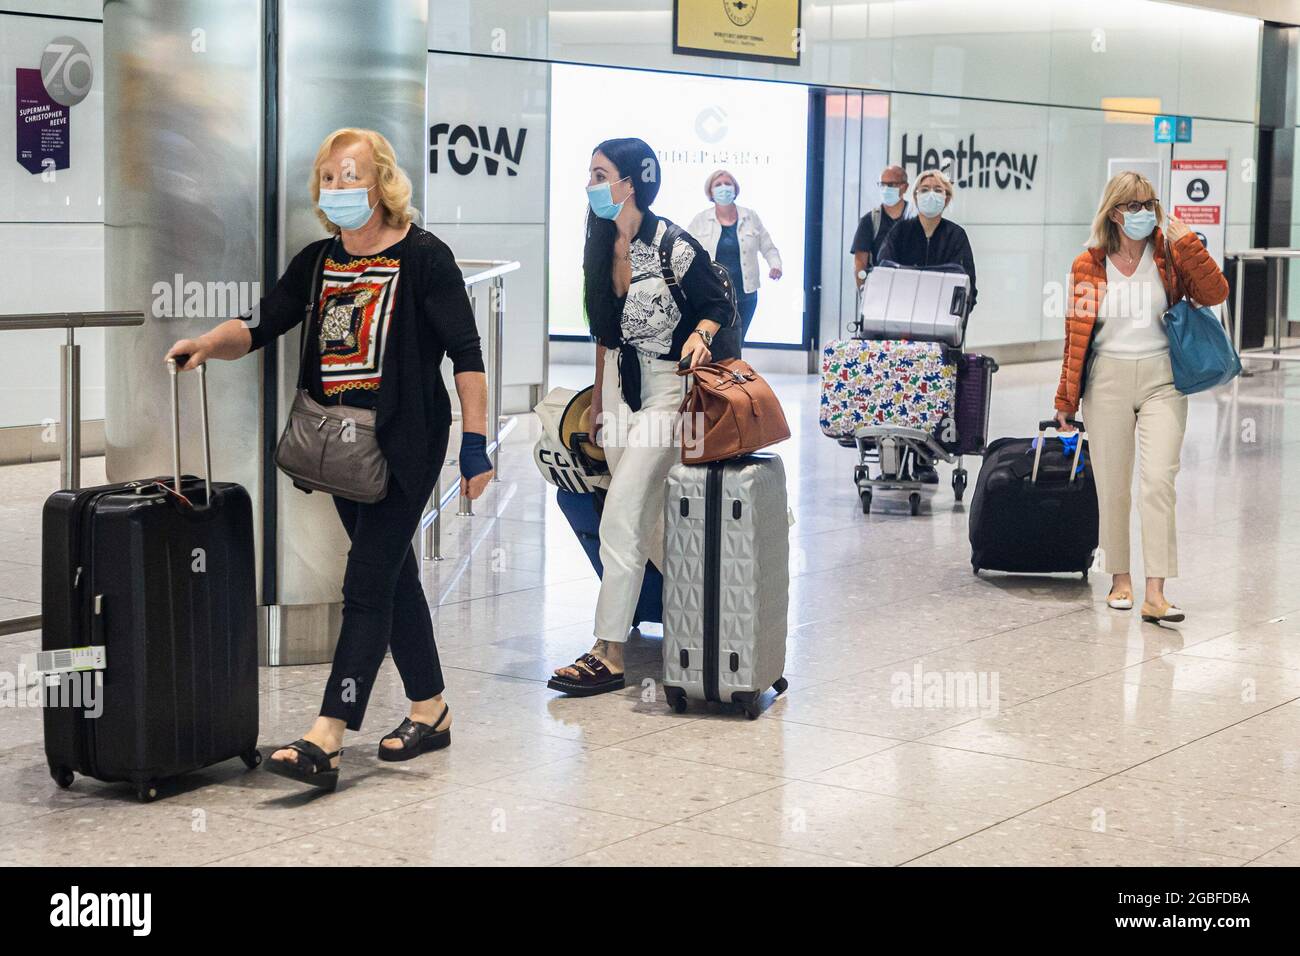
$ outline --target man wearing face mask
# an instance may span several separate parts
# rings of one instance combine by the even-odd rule
[[[866,272],[870,266],[879,261],[879,254],[891,230],[899,221],[916,216],[915,207],[905,198],[908,188],[908,177],[902,166],[892,165],[882,171],[877,185],[880,193],[881,203],[861,218],[856,230],[850,250],[854,257],[854,274],[859,289],[865,280]]]
[[[1219,267],[1190,228],[1176,218],[1165,217],[1151,182],[1132,171],[1117,174],[1105,187],[1087,247],[1073,262],[1070,285],[1072,297],[1066,323],[1066,341],[1054,409],[1061,431],[1074,431],[1072,419],[1086,390],[1086,421],[1099,507],[1099,551],[1104,571],[1114,576],[1106,604],[1114,610],[1129,611],[1134,605],[1129,539],[1134,460],[1139,461],[1139,501],[1145,586],[1142,620],[1155,623],[1184,621],[1184,613],[1165,598],[1165,580],[1178,574],[1175,516],[1175,487],[1188,411],[1188,398],[1174,387],[1168,340],[1161,320],[1166,309],[1184,297],[1210,307],[1225,301],[1229,286]]]

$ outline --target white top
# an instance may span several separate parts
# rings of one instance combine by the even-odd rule
[[[782,268],[782,263],[780,255],[762,221],[754,210],[737,205],[738,219],[736,225],[736,233],[740,248],[743,294],[757,291],[761,282],[758,258],[760,252],[770,268]],[[693,218],[687,231],[698,240],[711,257],[716,257],[718,243],[722,228],[717,219],[716,204],[711,204]]]
[[[1168,352],[1168,340],[1163,326],[1162,317],[1167,308],[1167,297],[1153,254],[1153,246],[1148,242],[1133,276],[1125,276],[1107,255],[1106,263],[1107,287],[1098,312],[1097,327],[1093,348],[1099,353],[1119,358],[1138,359],[1156,356]]]

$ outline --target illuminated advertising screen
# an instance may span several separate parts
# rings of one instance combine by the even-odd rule
[[[808,93],[806,87],[790,84],[557,64],[552,67],[549,221],[549,320],[551,334],[588,334],[582,311],[582,257],[588,172],[592,150],[604,139],[632,136],[645,140],[658,154],[664,179],[652,210],[687,229],[695,215],[711,205],[705,194],[705,179],[719,167],[731,171],[740,186],[736,203],[757,213],[779,251],[783,273],[779,280],[769,279],[769,264],[760,257],[757,307],[746,343],[796,345],[802,342]]]

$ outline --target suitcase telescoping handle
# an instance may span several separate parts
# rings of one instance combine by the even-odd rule
[[[1053,419],[1039,421],[1038,429],[1038,437],[1031,476],[1031,483],[1036,483],[1046,430],[1052,429],[1059,431],[1058,423]],[[1066,418],[1067,423],[1075,426],[1079,435],[1069,476],[1067,483],[1073,482],[1077,472],[1081,454],[1086,438],[1086,432],[1083,422],[1074,418]]]
[[[174,489],[177,495],[182,495],[181,485],[180,437],[179,391],[178,373],[180,365],[188,361],[189,355],[180,355],[166,359],[170,381],[173,473],[174,477]],[[205,503],[210,505],[212,501],[210,476],[211,472],[211,459],[206,381],[206,362],[197,366],[200,395],[200,412],[204,466]]]

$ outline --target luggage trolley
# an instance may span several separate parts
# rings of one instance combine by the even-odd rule
[[[883,261],[880,266],[872,269],[858,295],[857,319],[852,337],[862,340],[903,340],[941,343],[945,362],[961,363],[969,312],[969,279],[959,265],[949,264],[924,268],[910,268]],[[959,437],[946,447],[935,434],[918,428],[886,425],[862,425],[855,430],[853,438],[860,459],[853,472],[864,514],[870,513],[874,490],[907,491],[911,515],[919,514],[922,490],[935,483],[923,480],[923,473],[941,461],[957,464],[951,480],[955,501],[961,502],[970,477],[962,464]],[[957,410],[955,403],[949,416],[955,431]],[[872,309],[872,318],[867,319],[867,308]],[[935,278],[923,283],[927,274]]]

